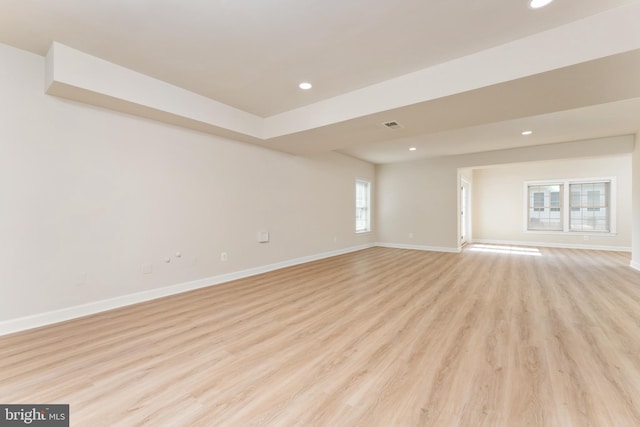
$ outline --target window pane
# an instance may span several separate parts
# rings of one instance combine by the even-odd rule
[[[537,211],[544,211],[544,193],[542,192],[537,192],[533,193],[533,202],[534,210]]]
[[[370,231],[370,184],[368,181],[360,180],[356,180],[355,220],[356,224],[355,228],[356,232],[363,232]]]
[[[601,194],[599,190],[588,190],[587,193],[587,205],[589,206],[588,210],[591,211],[598,211],[600,205],[604,204],[605,203],[601,203]]]
[[[579,205],[580,207],[580,198],[581,196],[580,191],[576,191],[572,189],[571,194],[571,199],[570,203],[571,205],[571,209],[572,213],[574,211],[579,212],[580,210]]]
[[[555,191],[550,193],[550,201],[551,211],[554,211],[559,212],[560,210],[560,192],[555,192]]]

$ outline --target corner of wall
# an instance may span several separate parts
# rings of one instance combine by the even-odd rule
[[[54,57],[55,43],[53,43],[49,49],[46,55],[45,60],[45,92],[49,93],[48,92],[49,88],[54,81]]]
[[[631,266],[640,271],[640,131],[635,136],[633,156],[632,159],[632,257]]]

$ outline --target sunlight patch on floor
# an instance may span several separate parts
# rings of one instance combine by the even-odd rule
[[[516,255],[542,256],[540,250],[535,248],[512,246],[499,245],[479,244],[473,244],[468,250],[474,252],[485,252],[505,254]]]

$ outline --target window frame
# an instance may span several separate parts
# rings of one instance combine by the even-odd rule
[[[371,198],[372,190],[372,184],[369,179],[361,178],[355,178],[354,194],[354,229],[356,234],[368,233],[372,231],[371,222],[371,216],[372,196]],[[366,191],[365,208],[366,212],[365,221],[365,227],[361,228],[358,228],[358,215],[360,207],[358,203],[358,187],[361,183],[366,185]]]
[[[605,177],[573,178],[568,178],[548,180],[536,180],[524,181],[523,186],[523,232],[530,234],[571,235],[578,235],[613,236],[617,235],[617,226],[616,221],[617,213],[617,192],[616,177],[610,176]],[[602,183],[605,182],[609,184],[609,231],[596,231],[570,230],[571,200],[571,184],[585,184]],[[560,205],[560,210],[562,218],[562,230],[533,230],[529,229],[529,187],[541,185],[560,185],[561,192]]]

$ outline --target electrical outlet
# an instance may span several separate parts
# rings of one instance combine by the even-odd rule
[[[228,256],[227,252],[222,252],[220,258],[221,262],[226,262],[228,260]]]
[[[153,270],[153,264],[149,263],[150,264],[144,264],[142,267],[142,273],[146,275],[148,274],[152,274]]]
[[[408,238],[411,239],[415,236],[414,235],[411,231],[409,234],[408,232]]]

